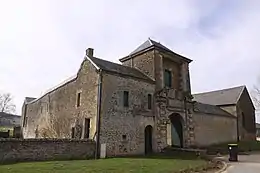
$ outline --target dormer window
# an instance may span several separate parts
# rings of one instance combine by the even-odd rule
[[[172,86],[172,75],[171,71],[170,71],[166,69],[165,68],[164,75],[164,83],[165,87],[171,88]]]

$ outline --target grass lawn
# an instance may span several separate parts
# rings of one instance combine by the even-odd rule
[[[260,141],[241,141],[237,143],[238,145],[239,150],[242,151],[260,151]],[[228,144],[232,143],[231,144],[236,143],[237,142],[231,142],[229,143],[225,143],[213,145],[207,148],[210,149],[222,149],[226,151],[227,153],[228,151]]]
[[[105,173],[165,173],[172,173],[175,171],[185,169],[191,167],[205,166],[207,164],[206,161],[197,159],[193,160],[188,159],[184,160],[174,158],[159,156],[161,157],[155,156],[157,157],[141,158],[114,158],[95,160],[83,160],[61,161],[35,162],[21,163],[12,164],[8,165],[0,165],[0,172],[3,173],[98,173],[96,172]]]

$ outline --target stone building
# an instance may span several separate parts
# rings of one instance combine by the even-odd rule
[[[159,152],[168,145],[182,147],[204,146],[215,143],[231,141],[236,141],[238,137],[237,123],[242,139],[253,134],[254,128],[250,126],[254,121],[254,108],[245,87],[237,96],[236,102],[226,104],[224,98],[222,103],[214,103],[214,94],[211,99],[212,103],[202,99],[203,94],[197,94],[194,101],[191,92],[189,69],[189,64],[191,60],[172,51],[158,42],[148,39],[130,54],[120,59],[122,65],[94,57],[94,52],[92,48],[87,49],[84,59],[76,75],[37,98],[26,98],[23,106],[22,125],[24,138],[54,137],[59,138],[86,138],[95,139],[98,144],[105,144],[106,154],[111,156],[115,155],[136,154],[147,153],[152,151]],[[242,121],[247,123],[244,127]]]

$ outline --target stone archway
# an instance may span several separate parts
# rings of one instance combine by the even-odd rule
[[[171,137],[170,141],[171,139],[171,145],[174,147],[178,147],[182,148],[183,146],[183,119],[180,114],[176,113],[174,113],[169,116],[170,122],[170,127],[169,131],[170,130]]]
[[[148,154],[153,152],[152,142],[153,130],[152,126],[150,125],[149,125],[145,127],[145,154]]]

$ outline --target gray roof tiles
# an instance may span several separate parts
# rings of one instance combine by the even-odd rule
[[[194,100],[195,101],[207,104],[214,105],[225,105],[236,104],[240,96],[245,88],[245,86],[239,86],[237,87],[236,87],[225,89],[208,92],[203,93],[193,94]]]
[[[199,112],[207,114],[217,115],[220,116],[224,116],[232,118],[234,118],[236,117],[226,111],[217,106],[212,105],[208,104],[201,103],[199,102],[195,102],[194,105],[194,110],[195,112]]]
[[[148,40],[143,43],[139,46],[127,56],[123,58],[120,59],[120,61],[123,61],[127,59],[132,56],[133,56],[138,53],[149,49],[150,48],[154,47],[162,49],[174,54],[178,55],[181,58],[186,61],[190,62],[193,61],[185,57],[174,52],[165,46],[160,43],[153,40],[149,38]]]
[[[25,97],[25,102],[28,103],[36,99],[37,98],[29,97]]]
[[[150,38],[142,44],[132,52],[128,55],[132,55],[141,51],[149,48],[153,46],[157,46],[156,47],[164,49],[171,52],[173,51],[171,50],[160,43],[150,39]]]
[[[100,68],[106,71],[118,74],[120,74],[137,78],[145,80],[153,83],[155,81],[137,69],[135,68],[130,67],[115,63],[101,59],[94,57],[89,57],[93,62],[94,63]]]
[[[3,112],[0,112],[0,126],[3,127],[11,127],[20,125],[20,122],[21,116],[7,113]]]

